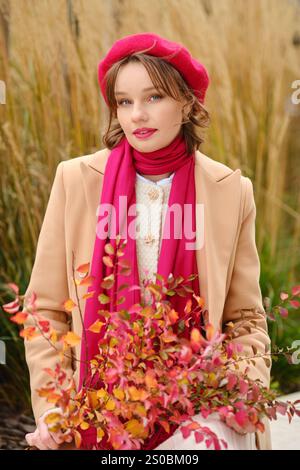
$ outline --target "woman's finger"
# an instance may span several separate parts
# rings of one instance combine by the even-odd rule
[[[52,450],[56,450],[58,449],[58,445],[52,437],[49,432],[47,424],[42,420],[40,420],[38,426],[39,432],[39,436],[42,443],[50,449]]]
[[[25,435],[25,438],[29,446],[33,446],[34,444],[32,442],[32,438],[34,434],[35,433],[29,433]]]
[[[33,443],[33,445],[37,447],[40,450],[49,450],[49,449],[42,441],[39,435],[38,436],[34,438]]]
[[[41,450],[47,450],[47,448],[41,441],[39,437],[39,433],[37,428],[36,431],[33,433],[26,434],[25,437],[26,440],[29,445],[30,446],[34,446]]]

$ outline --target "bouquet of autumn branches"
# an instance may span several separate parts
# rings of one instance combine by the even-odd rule
[[[22,325],[28,316],[32,316],[35,324],[20,331],[20,336],[32,341],[36,335],[43,335],[59,353],[55,370],[45,369],[49,376],[49,382],[38,391],[40,395],[61,409],[62,413],[52,412],[45,419],[51,432],[61,430],[71,432],[77,448],[81,448],[83,432],[94,429],[96,442],[94,449],[141,449],[153,435],[163,429],[168,433],[179,429],[184,439],[193,433],[196,443],[204,441],[208,448],[221,449],[227,447],[227,443],[216,435],[205,422],[206,418],[213,413],[217,413],[220,419],[239,433],[264,432],[263,418],[276,419],[277,413],[287,414],[290,420],[300,413],[296,406],[300,401],[283,403],[276,399],[276,392],[267,389],[258,381],[247,378],[248,366],[242,372],[239,367],[241,360],[249,364],[257,357],[263,357],[265,361],[270,361],[271,351],[259,356],[255,350],[252,357],[242,355],[242,346],[231,340],[237,333],[234,324],[227,324],[226,334],[215,330],[207,320],[207,312],[203,312],[203,299],[192,293],[197,305],[193,308],[191,298],[187,301],[183,312],[176,312],[166,298],[176,294],[185,296],[192,291],[189,282],[196,277],[192,275],[186,280],[181,277],[175,279],[171,273],[167,280],[157,274],[155,282],[150,280],[144,281],[144,296],[142,302],[134,305],[128,310],[111,311],[101,310],[101,318],[88,328],[96,335],[105,324],[105,333],[99,342],[99,353],[87,365],[88,374],[81,390],[77,392],[74,380],[68,381],[61,362],[68,353],[81,339],[72,331],[60,337],[47,320],[43,319],[35,308],[36,295],[33,293],[24,310],[19,312],[20,302],[24,300],[15,284],[8,284],[16,295],[15,300],[3,306],[4,310],[13,315],[10,320]],[[106,254],[102,261],[112,267],[112,261],[125,273],[130,271],[130,262],[121,259],[125,242],[117,239],[117,254],[111,244],[106,245]],[[78,287],[90,285],[89,263],[76,268],[78,278],[74,277],[77,292]],[[102,287],[111,288],[119,271],[115,269],[113,274],[104,279]],[[77,306],[70,298],[64,302],[65,309],[71,312],[74,308],[78,308],[82,317],[79,301]],[[109,297],[102,294],[101,303],[109,303]],[[193,418],[197,413],[203,418],[201,424]],[[299,297],[300,289],[293,291]]]

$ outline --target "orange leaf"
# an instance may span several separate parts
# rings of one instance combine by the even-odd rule
[[[93,284],[94,276],[88,276],[86,277],[80,281],[79,285],[82,286],[86,285],[87,286],[91,286]]]
[[[186,303],[186,305],[184,309],[184,312],[188,314],[189,313],[191,312],[192,302],[192,301],[190,298]]]
[[[75,442],[76,448],[80,448],[82,439],[81,435],[77,430],[73,430],[74,436],[75,438]]]
[[[168,422],[161,420],[160,423],[160,425],[164,428],[167,433],[171,432],[170,431],[170,426]]]
[[[208,341],[211,341],[214,335],[214,327],[210,322],[205,328],[206,333],[206,337]]]
[[[76,269],[77,272],[82,273],[84,274],[89,272],[90,267],[90,263],[86,263],[81,265]]]
[[[88,293],[83,295],[82,298],[83,299],[85,299],[92,298],[95,292],[96,291],[92,291]]]
[[[28,327],[20,331],[19,336],[29,341],[36,337],[40,335],[36,330],[36,327]]]
[[[204,304],[204,298],[197,296],[194,294],[193,296],[197,301],[199,307],[202,307]]]
[[[28,316],[28,314],[26,313],[20,312],[10,318],[11,321],[16,323],[19,324],[23,324],[26,320]]]
[[[168,313],[168,317],[171,323],[171,324],[175,324],[179,317],[178,311],[177,313],[174,309],[170,309],[172,310]]]

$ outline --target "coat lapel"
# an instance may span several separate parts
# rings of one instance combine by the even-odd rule
[[[197,151],[195,168],[196,198],[198,204],[203,204],[204,210],[204,220],[197,220],[197,228],[204,222],[204,243],[202,248],[196,251],[201,297],[205,299],[204,309],[208,310],[210,322],[217,328],[223,327],[220,323],[227,291],[227,273],[237,231],[240,197],[240,169],[233,171],[223,165],[218,164]]]
[[[204,220],[197,220],[197,227],[204,223],[204,243],[202,248],[196,251],[197,263],[199,275],[200,292],[205,301],[204,309],[208,310],[210,322],[217,328],[221,328],[220,321],[228,288],[227,277],[231,255],[237,233],[238,218],[240,209],[240,193],[241,189],[240,178],[242,172],[238,169],[233,171],[229,168],[209,158],[197,150],[196,154],[195,171],[196,199],[198,204],[202,204],[204,209]],[[106,162],[110,152],[107,148],[86,157],[80,164],[85,195],[90,216],[91,228],[94,232],[97,221],[97,209],[99,204]]]

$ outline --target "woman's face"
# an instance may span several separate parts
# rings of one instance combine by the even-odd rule
[[[181,128],[183,101],[180,102],[167,95],[161,90],[155,89],[146,68],[140,63],[133,63],[131,62],[121,67],[118,73],[115,85],[115,95],[117,103],[117,117],[128,141],[132,147],[142,152],[151,152],[165,147],[170,144],[179,133]],[[139,128],[153,128],[158,130],[146,139],[142,140],[135,136],[133,132]],[[146,91],[143,90],[152,86],[153,89]]]

